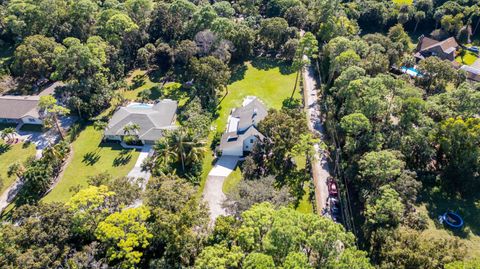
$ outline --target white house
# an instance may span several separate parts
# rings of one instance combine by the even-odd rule
[[[232,156],[243,156],[245,152],[250,152],[252,149],[255,142],[259,139],[263,139],[265,137],[258,131],[257,127],[258,123],[266,117],[268,113],[267,109],[263,103],[256,97],[252,96],[247,96],[243,102],[242,107],[234,109],[230,113],[225,133],[222,136],[219,147],[223,155]]]

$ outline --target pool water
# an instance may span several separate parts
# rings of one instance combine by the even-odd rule
[[[128,106],[129,108],[144,109],[149,109],[153,107],[153,106],[149,104],[138,103],[134,103]]]
[[[407,74],[413,77],[421,77],[422,75],[418,70],[413,67],[408,67],[408,68],[404,66],[400,68],[402,72]]]

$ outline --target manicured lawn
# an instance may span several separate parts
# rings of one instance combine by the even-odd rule
[[[458,63],[466,65],[471,65],[477,60],[478,56],[474,53],[470,51],[467,51],[465,56],[463,57],[463,61],[461,56],[457,56],[455,59]]]
[[[392,0],[395,4],[400,5],[411,5],[413,2],[413,0]]]
[[[0,177],[3,181],[3,186],[0,190],[0,193],[2,193],[14,182],[16,178],[15,176],[9,177],[7,175],[7,170],[10,165],[16,162],[20,162],[21,163],[25,161],[30,157],[35,157],[35,146],[32,144],[25,144],[21,143],[9,146],[5,144],[3,140],[0,139]]]
[[[64,202],[69,199],[72,195],[69,189],[76,186],[85,187],[87,184],[87,177],[99,174],[106,171],[114,177],[119,177],[126,176],[133,167],[140,153],[133,150],[123,150],[119,144],[113,143],[102,143],[102,131],[96,131],[91,125],[84,129],[73,143],[74,155],[73,160],[66,169],[64,176],[57,185],[43,200],[47,202],[58,201]]]
[[[207,143],[207,146],[211,144],[215,132],[223,132],[226,126],[228,116],[232,108],[241,106],[243,99],[247,96],[256,96],[262,100],[268,108],[281,109],[284,100],[290,97],[295,83],[295,73],[289,73],[284,71],[289,67],[276,62],[261,59],[248,64],[232,75],[237,80],[228,86],[228,93],[221,101],[218,110],[218,117],[211,125],[216,129],[210,133]],[[212,168],[213,152],[208,148],[203,164],[202,181],[200,182],[199,195],[203,192],[204,185],[209,172]],[[299,86],[294,98],[300,98]]]
[[[239,184],[242,179],[242,177],[241,170],[237,167],[226,179],[222,187],[222,191],[225,193],[228,193],[233,190],[233,188]]]
[[[307,181],[304,187],[305,193],[300,202],[296,210],[302,213],[314,213],[313,208],[313,206],[309,198],[310,198],[310,187],[308,182]]]
[[[435,188],[432,188],[422,195],[422,203],[418,208],[420,212],[424,212],[428,217],[428,228],[421,234],[426,238],[434,238],[439,239],[443,238],[450,239],[457,239],[465,245],[467,258],[480,257],[480,199],[477,194],[477,198],[465,199],[450,196]],[[458,231],[455,231],[441,225],[438,221],[438,217],[449,210],[457,212],[464,219],[465,225],[463,229]]]

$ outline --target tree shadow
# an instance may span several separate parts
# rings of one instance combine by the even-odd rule
[[[84,155],[83,158],[82,162],[86,164],[87,166],[91,166],[95,164],[99,161],[100,157],[101,157],[98,152],[94,151],[96,152],[89,152]]]
[[[246,72],[248,68],[244,63],[240,63],[242,64],[236,64],[232,66],[232,74],[230,78],[229,83],[230,84],[234,83],[234,82],[243,80],[245,77]]]
[[[5,153],[9,151],[11,149],[11,145],[9,144],[4,143],[0,144],[0,155]]]
[[[436,220],[447,211],[452,211],[458,214],[463,218],[465,225],[463,229],[457,230],[451,230],[454,235],[464,238],[468,237],[468,231],[470,231],[477,236],[480,235],[480,197],[476,196],[477,197],[462,198],[456,195],[451,194],[439,188],[436,187],[432,188],[426,188],[423,192],[421,196],[422,197],[421,201],[425,202],[429,217],[432,219]],[[436,221],[435,224],[438,228],[442,228],[441,224]]]
[[[264,58],[261,58],[255,59],[251,61],[252,66],[260,70],[269,70],[273,68],[279,68],[280,73],[283,75],[288,75],[294,73],[295,71],[291,66],[291,65],[284,61],[274,59],[266,58],[262,57]]]
[[[113,160],[113,165],[114,167],[123,166],[127,164],[131,161],[132,157],[131,151],[126,149],[120,151],[119,155]]]

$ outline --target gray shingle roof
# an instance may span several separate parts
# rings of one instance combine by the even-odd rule
[[[230,114],[234,117],[239,118],[239,122],[238,127],[241,130],[245,129],[252,125],[256,125],[267,116],[268,112],[264,104],[256,98],[245,106],[237,108]]]
[[[0,96],[0,118],[9,119],[20,119],[26,116],[39,117],[39,113],[38,109],[39,99],[41,99],[37,96]]]
[[[261,141],[265,138],[264,137],[258,130],[255,126],[250,126],[245,132],[238,134],[236,133],[238,132],[228,132],[223,134],[220,142],[219,149],[221,150],[232,147],[240,145],[244,146],[243,145],[243,141],[249,137],[253,135],[258,137]]]
[[[149,108],[135,106],[129,107],[121,107],[116,111],[109,122],[104,135],[124,135],[124,127],[131,124],[137,124],[141,127],[137,134],[141,140],[158,140],[163,134],[163,130],[168,129],[172,127],[178,105],[176,101],[170,100],[162,100],[155,104],[153,107]]]

